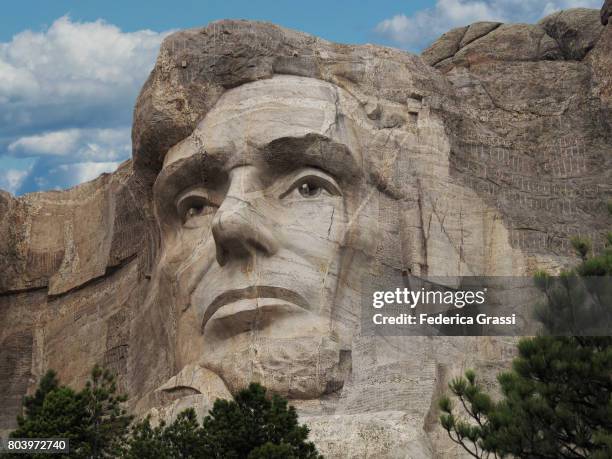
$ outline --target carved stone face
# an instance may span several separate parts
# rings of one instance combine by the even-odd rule
[[[351,217],[361,199],[363,170],[360,150],[352,120],[342,112],[352,98],[330,83],[303,77],[277,76],[271,79],[247,84],[226,92],[191,135],[169,151],[154,189],[163,242],[159,277],[173,285],[172,296],[178,303],[178,366],[196,361],[220,375],[233,393],[252,381],[260,381],[274,391],[296,398],[316,398],[341,387],[350,362],[346,330],[335,318],[336,296],[343,279],[341,269]]]

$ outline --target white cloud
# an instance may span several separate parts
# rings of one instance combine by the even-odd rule
[[[26,30],[16,35],[8,42],[0,43],[0,167],[0,187],[20,193],[45,189],[64,188],[93,178],[103,172],[114,170],[120,162],[130,157],[131,151],[130,127],[132,111],[138,92],[153,66],[161,41],[169,33],[146,30],[123,32],[117,27],[102,20],[91,22],[77,22],[64,15],[43,31]],[[33,166],[28,170],[15,168],[11,159],[33,161]]]
[[[81,162],[83,163],[66,164],[58,166],[57,168],[50,171],[51,175],[59,173],[64,174],[69,178],[67,185],[70,186],[85,182],[96,178],[103,173],[109,173],[115,171],[121,162]]]
[[[57,19],[45,32],[25,31],[15,35],[9,43],[0,43],[0,94],[12,100],[27,103],[57,103],[84,97],[102,100],[108,97],[115,99],[138,89],[152,67],[158,49],[164,34],[147,30],[125,33],[116,27],[101,20],[87,23],[72,22],[68,16]]]
[[[8,150],[12,153],[19,152],[36,155],[40,154],[45,155],[66,155],[74,151],[79,133],[77,129],[68,130],[45,133],[45,134],[23,137],[9,144]]]
[[[129,128],[119,128],[115,129],[70,129],[48,132],[41,134],[21,137],[9,144],[8,149],[10,153],[22,156],[37,156],[41,155],[62,156],[62,161],[78,162],[85,160],[95,160],[102,161],[106,160],[127,159],[130,153],[131,145]]]
[[[437,0],[434,7],[420,10],[410,16],[399,14],[389,19],[381,21],[375,28],[376,33],[397,44],[413,51],[419,51],[428,45],[441,35],[454,27],[464,26],[477,21],[520,22],[532,23],[553,12],[563,9],[579,7],[598,8],[602,5],[600,0]]]
[[[65,188],[93,179],[103,172],[113,172],[120,162],[130,157],[131,149],[130,128],[104,129],[78,129],[74,128],[21,137],[9,144],[8,151],[14,157],[36,159],[34,166],[16,180],[17,170],[12,171],[10,187],[12,192]],[[8,178],[0,182],[0,188],[9,188]]]
[[[14,194],[19,190],[22,184],[32,169],[9,169],[5,171],[0,171],[0,188],[8,191]]]
[[[11,64],[0,59],[0,76],[2,79],[0,85],[0,102],[4,104],[8,103],[13,98],[17,97],[18,94],[34,93],[39,90],[38,83],[32,74],[26,68],[18,68]]]
[[[37,158],[34,167],[26,171],[7,167],[0,174],[0,187],[19,192],[70,186],[115,169],[120,162],[130,157],[131,150],[130,127],[132,110],[137,94],[153,66],[161,40],[169,33],[144,30],[127,33],[101,20],[93,22],[73,22],[68,16],[56,20],[48,29],[41,31],[24,31],[14,36],[11,41],[0,44],[0,158],[3,152],[17,158]]]
[[[0,102],[0,138],[11,139],[35,132],[53,131],[70,128],[113,128],[119,126],[127,127],[131,121],[131,113],[139,90],[153,66],[161,42],[168,32],[155,32],[148,30],[132,32],[123,32],[118,28],[101,20],[93,22],[73,22],[69,17],[65,16],[58,19],[46,30],[39,32],[27,30],[14,36],[10,42],[0,43]]]

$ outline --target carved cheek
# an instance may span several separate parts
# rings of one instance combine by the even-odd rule
[[[304,258],[321,263],[328,264],[330,258],[337,255],[338,246],[343,236],[346,225],[344,207],[342,197],[337,196],[309,201],[296,202],[286,207],[284,214],[284,224],[277,227],[286,248]]]
[[[191,241],[195,244],[185,244],[181,251],[179,258],[173,263],[176,281],[181,294],[188,298],[191,295],[206,274],[216,262],[215,257],[215,246],[211,235],[210,237]]]
[[[165,271],[166,275],[172,279],[176,287],[177,302],[186,308],[190,303],[190,296],[215,261],[214,243],[209,227],[180,231],[171,241],[167,241],[159,266]]]
[[[162,242],[166,262],[171,263],[184,263],[191,259],[200,257],[201,253],[205,251],[207,240],[211,238],[211,233],[210,226],[195,228],[186,230],[181,228],[164,238]]]

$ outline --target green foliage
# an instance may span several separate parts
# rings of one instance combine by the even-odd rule
[[[292,459],[296,458],[292,446],[288,444],[284,443],[279,444],[275,444],[268,442],[263,445],[263,446],[256,448],[249,453],[248,459]]]
[[[48,372],[41,381],[39,388],[33,397],[25,401],[25,414],[17,418],[18,428],[10,434],[10,438],[69,438],[71,449],[75,454],[71,457],[87,457],[83,455],[76,454],[83,442],[83,436],[80,428],[84,422],[85,415],[82,400],[76,392],[68,387],[57,385],[57,380],[54,373]],[[29,457],[47,457],[45,455],[30,455]],[[28,457],[20,454],[13,457]],[[47,386],[52,377],[52,384]]]
[[[305,425],[299,425],[297,414],[294,407],[288,405],[286,399],[276,395],[269,399],[266,395],[266,389],[255,382],[238,394],[233,401],[221,400],[215,401],[213,408],[203,421],[203,425],[206,448],[204,457],[233,458],[257,457],[278,457],[274,455],[284,452],[286,458],[320,458],[313,443],[306,441],[309,431]],[[266,446],[267,442],[278,447]]]
[[[465,377],[453,380],[449,385],[452,393],[460,403],[461,414],[457,413],[451,399],[446,396],[439,400],[441,425],[452,439],[473,457],[566,458],[612,458],[612,336],[541,336],[520,340],[518,347],[518,357],[514,359],[512,370],[498,375],[502,398],[495,402],[478,384],[473,372],[466,372]],[[571,323],[570,331],[604,331],[607,335],[611,328],[612,286],[608,279],[598,283],[592,276],[609,276],[612,272],[612,237],[603,254],[587,259],[591,244],[578,239],[572,241],[583,261],[575,270],[564,272],[555,280],[543,271],[535,274],[535,284],[546,296],[546,303],[539,307],[538,316],[550,334],[566,334]]]
[[[554,278],[543,272],[537,272],[534,277],[535,285],[545,294],[546,299],[543,303],[536,305],[536,317],[543,325],[546,332],[552,335],[607,335],[612,328],[612,283],[609,278],[612,274],[612,233],[608,233],[607,242],[602,252],[595,256],[588,258],[587,254],[590,249],[590,242],[584,239],[574,238],[572,242],[577,253],[581,257],[582,261],[575,269],[562,272],[558,278]]]
[[[190,408],[178,414],[177,418],[169,425],[162,421],[157,427],[151,427],[149,417],[137,423],[132,427],[122,455],[125,459],[160,459],[183,458],[196,458],[203,457],[204,444],[203,439],[203,432],[194,410]]]
[[[577,237],[579,236],[573,236],[570,241],[572,245],[582,259],[585,260],[588,254],[591,249],[591,244],[589,240],[585,238]]]
[[[123,408],[123,404],[128,398],[124,395],[115,395],[117,389],[115,379],[111,372],[96,365],[92,370],[90,379],[83,390],[79,394],[82,400],[85,411],[85,421],[81,430],[85,441],[82,448],[84,453],[89,457],[116,457],[123,439],[127,433],[127,429],[132,419]]]
[[[452,440],[460,445],[474,457],[565,458],[612,458],[612,379],[612,337],[535,337],[521,340],[518,347],[519,356],[514,360],[512,370],[498,375],[502,398],[497,403],[479,386],[471,372],[450,382],[450,390],[460,402],[463,416],[457,414],[449,397],[442,397],[438,403],[441,410],[440,423]]]
[[[116,388],[114,378],[111,373],[96,366],[92,371],[90,380],[82,391],[77,392],[67,386],[60,386],[55,373],[51,370],[44,375],[34,395],[24,399],[24,414],[17,418],[18,428],[9,435],[13,438],[67,438],[70,442],[70,458],[90,458],[117,457],[119,445],[127,431],[127,427],[131,420],[121,405],[126,399],[122,396],[115,396]],[[44,455],[37,455],[33,457],[47,457]],[[23,458],[28,456],[18,455]]]
[[[602,453],[597,436],[612,434],[612,402],[610,396],[612,385],[610,377],[612,366],[612,339],[605,337],[582,338],[578,337],[537,337],[519,342],[519,356],[513,363],[513,371],[500,375],[499,380],[504,398],[498,406],[495,419],[500,421],[493,437],[498,443],[506,446],[510,453],[522,457],[537,454],[547,457],[591,457],[595,452]]]
[[[132,426],[123,451],[122,457],[130,459],[143,459],[152,458],[167,459],[171,457],[169,448],[164,439],[165,424],[163,421],[158,427],[152,427],[150,423],[150,417],[146,418]]]
[[[454,412],[454,405],[449,397],[443,396],[439,401],[439,407],[442,412],[440,419],[441,425],[448,433],[451,439],[460,445],[468,452],[476,457],[485,450],[483,442],[486,437],[487,427],[487,418],[494,407],[494,403],[488,395],[484,393],[476,381],[476,376],[473,371],[467,370],[464,377],[454,378],[449,385],[450,390],[460,402],[462,407],[470,417],[470,421],[461,417],[456,416]],[[466,445],[466,441],[473,445],[472,450]]]
[[[287,399],[277,396],[267,397],[266,389],[255,383],[239,393],[233,401],[216,400],[212,409],[201,425],[194,410],[188,409],[180,413],[172,423],[161,422],[158,426],[152,427],[149,417],[130,426],[132,419],[122,407],[127,397],[115,394],[117,389],[114,376],[108,371],[95,366],[84,389],[79,392],[59,384],[55,373],[51,370],[43,377],[35,394],[24,399],[24,415],[18,417],[18,427],[10,436],[14,438],[66,438],[70,440],[70,458],[93,458],[122,457],[128,459],[222,458],[251,459],[321,459],[313,443],[306,441],[309,431],[305,425],[299,425],[295,408],[288,405]],[[14,457],[24,458],[29,456],[19,455]]]
[[[197,421],[195,412],[191,409],[183,411],[174,422],[168,425],[162,422],[158,427],[152,427],[148,418],[133,426],[123,452],[123,457],[130,459],[218,458],[229,459],[316,459],[321,457],[312,443],[307,441],[308,427],[299,425],[296,410],[287,404],[287,400],[279,396],[267,397],[265,388],[257,384],[251,384],[248,388],[240,392],[233,401],[216,399],[210,414],[204,418],[201,426]]]
[[[595,257],[585,260],[576,270],[577,273],[582,276],[608,276],[612,275],[612,243],[609,243],[604,250],[603,253]]]
[[[44,401],[47,395],[58,388],[59,384],[56,373],[52,370],[49,370],[42,378],[33,396],[26,396],[23,403],[25,415],[28,418],[34,418],[39,414],[42,409]],[[17,419],[24,419],[21,415]]]

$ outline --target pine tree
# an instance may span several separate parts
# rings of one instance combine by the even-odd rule
[[[610,396],[612,389],[612,338],[602,337],[583,338],[577,337],[546,337],[522,339],[518,345],[519,356],[514,360],[512,370],[498,375],[502,396],[498,403],[478,385],[474,371],[467,371],[464,377],[453,380],[449,386],[463,410],[464,416],[457,414],[450,399],[445,396],[438,404],[443,412],[440,419],[442,426],[453,441],[459,444],[475,458],[512,456],[522,458],[612,458],[612,401]]]
[[[612,233],[608,233],[606,246],[601,254],[589,258],[590,242],[576,238],[572,242],[582,262],[576,269],[562,273],[557,282],[542,272],[536,275],[536,284],[546,295],[546,302],[538,307],[538,315],[548,333],[554,335],[523,339],[518,343],[518,357],[513,361],[512,370],[498,375],[502,398],[497,402],[479,386],[473,370],[450,382],[450,390],[460,404],[464,415],[458,414],[450,397],[442,397],[438,403],[441,410],[440,422],[450,438],[475,458],[506,457],[554,459],[561,458],[612,458],[612,336],[553,336],[570,332],[609,334],[612,314],[612,284],[609,277],[593,280],[593,276],[610,276],[612,272]]]
[[[71,455],[62,457],[86,457],[78,453],[83,442],[81,429],[85,416],[82,400],[76,392],[67,386],[59,386],[54,372],[49,371],[43,378],[34,396],[26,399],[24,403],[25,411],[24,415],[17,418],[18,428],[10,434],[10,438],[64,438],[69,440]],[[47,454],[29,455],[17,454],[12,457],[19,458],[31,457],[42,458]]]
[[[176,458],[196,458],[203,448],[204,443],[203,430],[198,421],[196,413],[193,409],[187,409],[178,415],[175,421],[165,429],[163,438],[169,447],[171,457]]]
[[[117,447],[127,432],[127,427],[131,420],[121,405],[125,400],[125,396],[115,396],[116,388],[114,378],[111,373],[96,366],[92,371],[91,376],[84,389],[78,392],[67,386],[60,385],[55,373],[51,370],[46,373],[41,380],[35,394],[24,399],[24,414],[17,418],[18,428],[10,434],[11,438],[68,438],[70,447],[69,458],[91,458],[116,457],[118,451]],[[36,455],[31,457],[46,457],[46,455]],[[20,458],[29,457],[19,454]]]
[[[561,272],[558,277],[552,277],[541,271],[535,274],[536,285],[545,295],[546,300],[536,306],[536,317],[543,325],[546,332],[551,335],[578,335],[607,336],[612,328],[612,283],[609,278],[612,274],[612,232],[607,234],[607,239],[603,252],[597,256],[587,257],[591,245],[584,240],[575,238],[572,240],[575,250],[582,260],[581,264],[574,269]]]
[[[307,442],[308,429],[305,425],[299,426],[296,410],[288,404],[287,400],[279,396],[267,397],[265,388],[257,384],[251,384],[248,388],[241,391],[234,400],[216,400],[210,414],[204,418],[201,426],[197,421],[195,412],[191,409],[186,410],[179,414],[174,422],[168,425],[162,422],[156,427],[152,427],[148,418],[134,425],[127,440],[122,457],[129,459],[171,459],[178,458],[217,459],[316,459],[321,458],[312,442]]]
[[[202,429],[197,420],[196,412],[192,409],[186,409],[178,415],[176,419],[168,426],[163,420],[157,427],[152,427],[148,417],[132,426],[122,457],[129,459],[163,459],[186,458],[198,458],[203,457],[203,434]]]
[[[256,448],[249,453],[248,459],[291,459],[296,457],[293,453],[293,447],[287,443],[275,444],[268,442],[263,445],[263,446]]]
[[[95,365],[91,373],[91,379],[87,382],[85,387],[79,394],[82,400],[85,413],[85,421],[82,427],[82,431],[85,441],[82,447],[83,453],[92,458],[116,457],[123,440],[127,433],[132,418],[123,407],[123,403],[128,399],[125,395],[115,395],[117,389],[114,375],[108,370]]]
[[[132,426],[130,432],[123,449],[123,453],[121,457],[128,459],[171,459],[170,451],[165,442],[163,433],[166,426],[163,421],[157,427],[151,427],[150,418],[148,417]]]
[[[288,405],[287,400],[277,395],[267,398],[265,388],[253,382],[248,388],[239,392],[233,401],[219,399],[215,401],[213,408],[203,421],[205,457],[216,458],[253,458],[276,457],[283,453],[285,458],[308,459],[320,457],[313,443],[306,441],[309,431],[306,425],[299,425],[297,413],[294,407]]]
[[[57,389],[59,385],[56,373],[52,370],[48,370],[42,378],[33,396],[26,396],[23,403],[24,407],[25,416],[29,418],[35,418],[40,412],[42,408],[44,400],[48,393]],[[23,416],[19,415],[18,419],[24,420]]]

